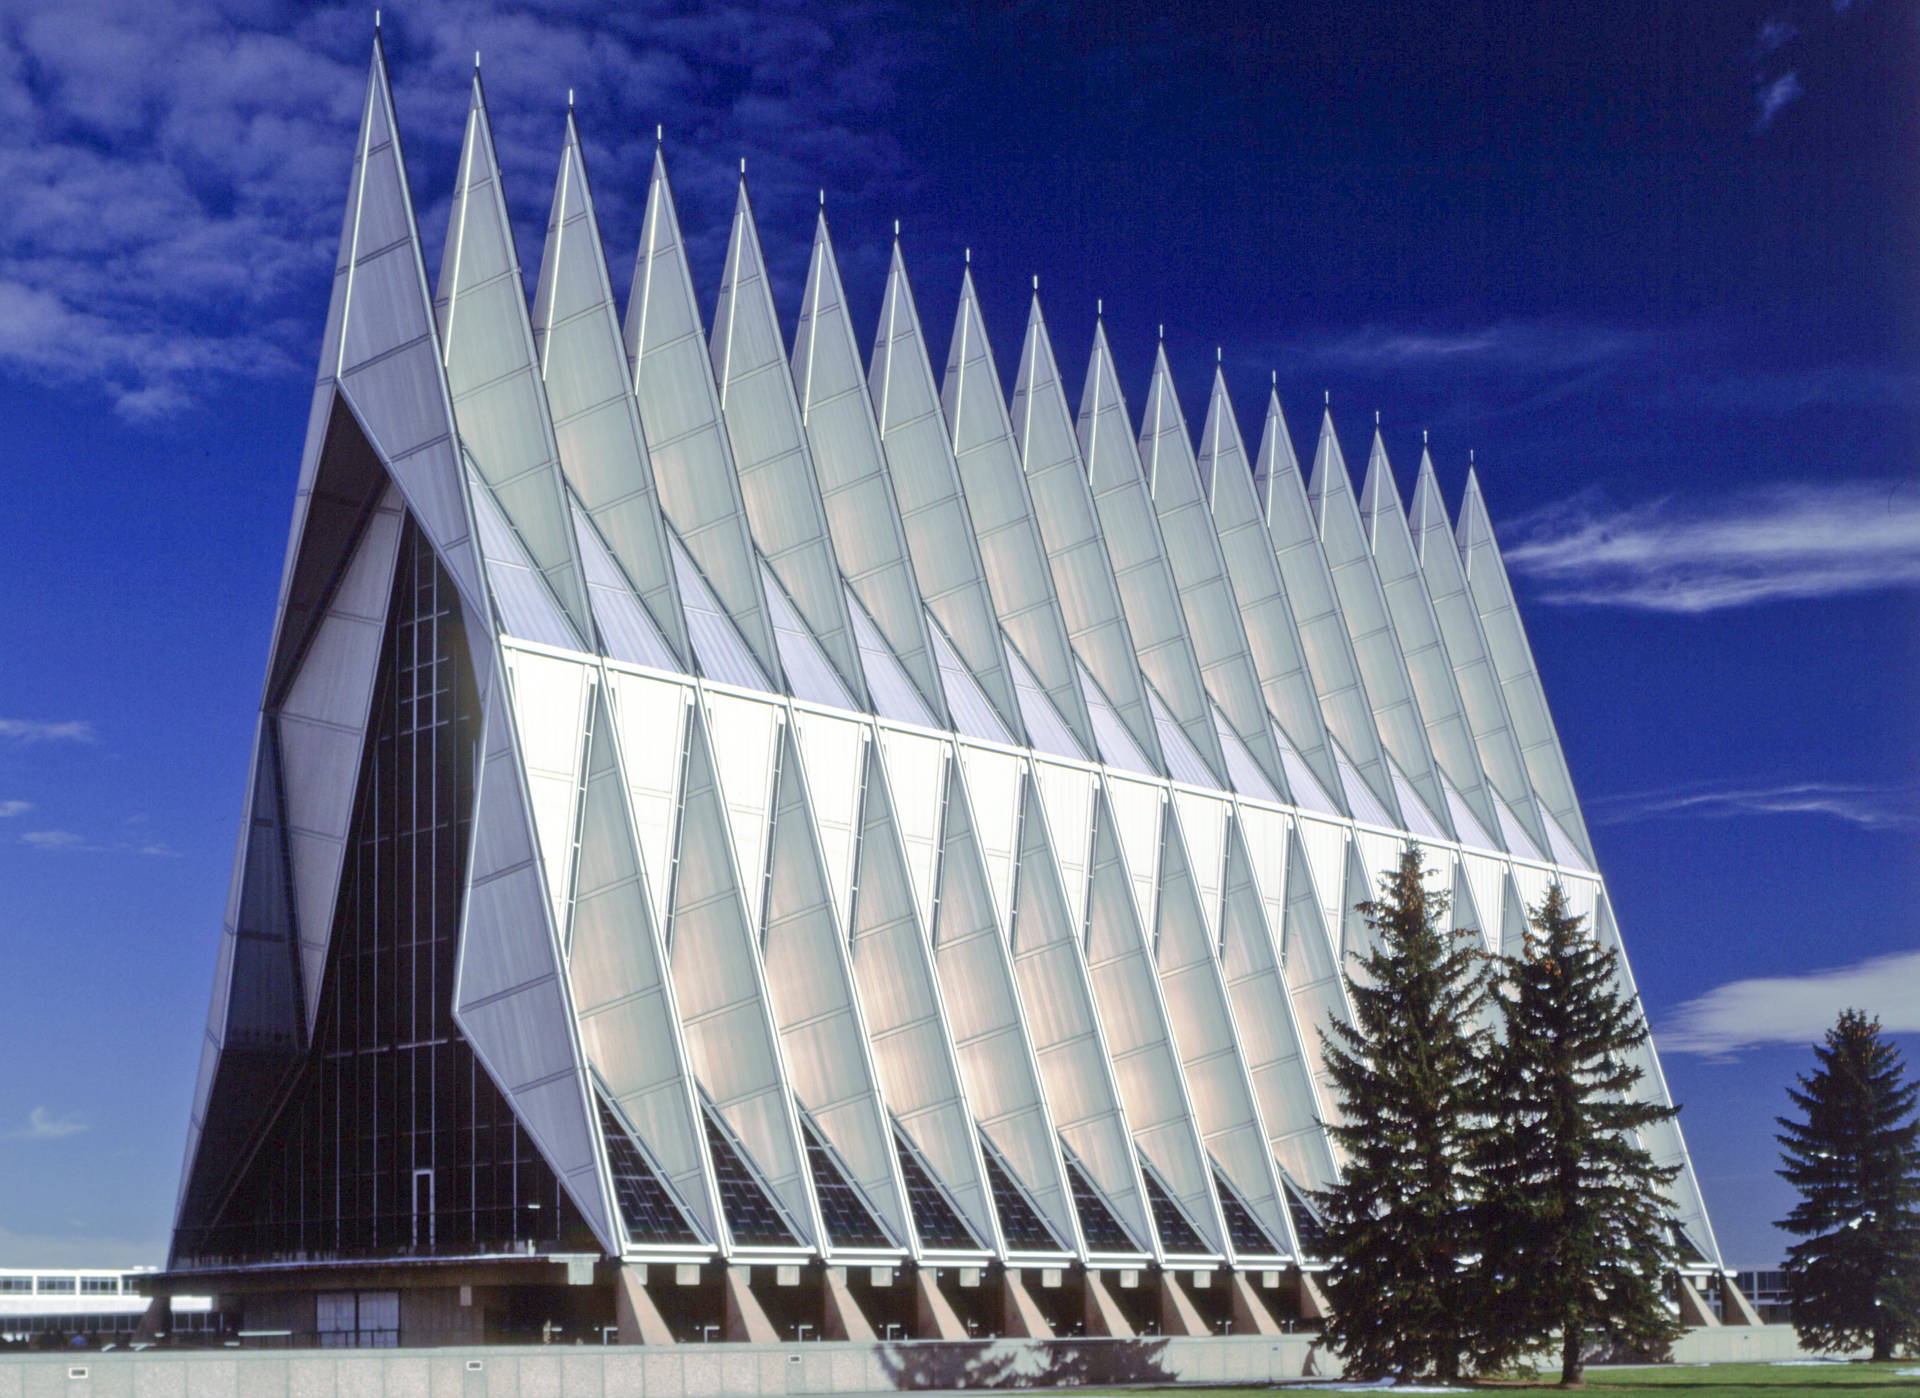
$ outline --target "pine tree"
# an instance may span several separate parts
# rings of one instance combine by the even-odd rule
[[[1469,1279],[1461,1260],[1473,1246],[1467,1230],[1472,1181],[1467,1157],[1485,1032],[1476,1022],[1486,997],[1483,962],[1463,938],[1445,929],[1448,895],[1427,889],[1422,851],[1409,844],[1395,870],[1380,877],[1380,898],[1357,905],[1375,936],[1359,963],[1362,976],[1348,981],[1354,1021],[1323,1033],[1326,1068],[1339,1095],[1342,1120],[1329,1129],[1347,1157],[1341,1183],[1318,1193],[1333,1265],[1326,1280],[1333,1313],[1325,1332],[1351,1376],[1408,1378],[1429,1371],[1446,1381],[1457,1377],[1470,1326]]]
[[[1787,1260],[1793,1323],[1803,1345],[1820,1350],[1851,1349],[1870,1342],[1874,1360],[1891,1359],[1897,1347],[1920,1342],[1920,1122],[1913,1116],[1920,1083],[1907,1082],[1900,1054],[1882,1037],[1878,1020],[1848,1009],[1814,1050],[1819,1067],[1787,1093],[1805,1116],[1803,1123],[1779,1117],[1784,1166],[1779,1173],[1801,1193],[1801,1200],[1778,1226],[1805,1239],[1789,1248]]]
[[[1662,1353],[1678,1329],[1661,1294],[1672,1260],[1671,1218],[1663,1194],[1680,1170],[1656,1165],[1635,1133],[1675,1115],[1675,1109],[1635,1099],[1643,1071],[1631,1059],[1649,1036],[1636,1002],[1621,989],[1615,952],[1600,947],[1555,884],[1529,915],[1530,928],[1522,955],[1498,958],[1494,989],[1502,1030],[1485,1079],[1484,1128],[1474,1155],[1481,1187],[1479,1272],[1482,1326],[1475,1349],[1483,1367],[1501,1366],[1560,1337],[1562,1384],[1581,1383],[1587,1345],[1601,1339],[1642,1352]]]

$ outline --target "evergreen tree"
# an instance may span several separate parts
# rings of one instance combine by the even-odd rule
[[[1499,1367],[1560,1337],[1562,1384],[1581,1383],[1587,1345],[1601,1339],[1643,1352],[1662,1353],[1678,1329],[1661,1294],[1672,1261],[1671,1220],[1663,1192],[1680,1170],[1656,1165],[1635,1133],[1675,1115],[1675,1109],[1635,1099],[1643,1072],[1631,1059],[1649,1036],[1636,1002],[1620,986],[1615,952],[1601,948],[1555,884],[1529,915],[1530,929],[1521,956],[1498,958],[1494,989],[1502,1030],[1485,1078],[1484,1124],[1474,1155],[1482,1188],[1478,1358],[1484,1367]]]
[[[1486,997],[1483,962],[1464,938],[1445,929],[1448,895],[1427,889],[1422,851],[1409,844],[1395,870],[1380,877],[1380,898],[1357,905],[1375,935],[1359,962],[1361,976],[1348,979],[1354,1021],[1322,1032],[1327,1070],[1339,1094],[1341,1122],[1328,1128],[1347,1156],[1341,1183],[1317,1194],[1333,1265],[1326,1282],[1333,1313],[1324,1333],[1352,1376],[1408,1378],[1429,1371],[1446,1381],[1457,1377],[1471,1327],[1469,1278],[1461,1260],[1472,1249],[1468,1217],[1472,1188],[1468,1151],[1485,1030],[1476,1023]]]
[[[1814,1050],[1819,1067],[1788,1094],[1805,1116],[1803,1123],[1779,1117],[1784,1166],[1779,1173],[1801,1193],[1801,1200],[1778,1226],[1805,1239],[1789,1248],[1787,1262],[1794,1327],[1804,1345],[1826,1351],[1870,1344],[1874,1360],[1889,1360],[1898,1346],[1920,1342],[1920,1122],[1913,1116],[1920,1083],[1906,1082],[1902,1058],[1881,1035],[1879,1021],[1848,1009]]]

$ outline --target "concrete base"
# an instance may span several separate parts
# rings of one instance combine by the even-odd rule
[[[828,1267],[824,1278],[825,1334],[830,1340],[874,1341],[876,1336],[871,1324],[848,1289],[844,1268]]]
[[[1245,1273],[1235,1272],[1230,1279],[1231,1314],[1235,1334],[1256,1335],[1276,1335],[1283,1332]]]
[[[745,1267],[727,1266],[724,1277],[725,1293],[724,1334],[729,1341],[762,1344],[778,1343],[779,1337],[749,1285],[749,1273]]]
[[[1087,1335],[1097,1337],[1132,1338],[1136,1332],[1109,1292],[1099,1271],[1088,1271],[1085,1275],[1085,1325]]]
[[[969,1338],[965,1326],[959,1319],[951,1304],[940,1291],[931,1271],[916,1268],[914,1275],[917,1338],[955,1341]]]
[[[1210,1333],[1198,1311],[1177,1281],[1172,1270],[1163,1270],[1157,1275],[1160,1292],[1160,1317],[1162,1333],[1168,1336],[1206,1336]]]
[[[1049,1339],[1054,1337],[1053,1329],[1025,1286],[1018,1269],[1008,1269],[1002,1275],[1003,1333],[1009,1337]]]
[[[644,1268],[623,1264],[619,1270],[616,1295],[616,1320],[621,1344],[671,1344],[675,1342],[670,1328],[644,1287]]]

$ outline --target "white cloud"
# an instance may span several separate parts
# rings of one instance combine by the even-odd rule
[[[1504,529],[1508,567],[1540,584],[1542,600],[1554,603],[1612,606],[1688,614],[1782,600],[1818,598],[1920,585],[1920,490],[1900,482],[1779,485],[1745,492],[1714,502],[1662,499],[1616,508],[1589,491],[1524,517]]]
[[[1784,108],[1805,94],[1796,71],[1790,70],[1779,77],[1761,84],[1756,94],[1756,129],[1765,130]]]
[[[1724,1059],[1745,1048],[1769,1044],[1810,1044],[1819,1040],[1844,1009],[1855,1009],[1880,1019],[1883,1029],[1892,1033],[1920,1033],[1920,950],[1873,957],[1849,966],[1813,971],[1801,976],[1746,979],[1727,983],[1673,1009],[1656,1035],[1660,1051]]]
[[[19,816],[33,809],[33,803],[23,800],[12,799],[0,801],[0,818],[11,818]]]
[[[1615,327],[1564,320],[1547,319],[1530,321],[1508,321],[1456,331],[1433,332],[1372,325],[1330,340],[1318,338],[1279,348],[1309,360],[1359,368],[1434,367],[1454,362],[1483,361],[1522,369],[1530,374],[1555,373],[1591,367],[1650,347],[1650,335]]]
[[[1597,798],[1589,814],[1593,824],[1608,825],[1662,817],[1728,818],[1777,815],[1806,815],[1826,817],[1869,830],[1893,830],[1920,827],[1920,794],[1908,788],[1816,782],[1783,782],[1779,783],[1705,784]]]
[[[25,743],[52,741],[92,742],[96,736],[92,724],[84,720],[46,721],[0,718],[0,739],[8,739]],[[4,303],[0,301],[0,321],[4,321],[5,312]]]
[[[0,354],[0,367],[40,379],[97,386],[126,417],[151,417],[178,410],[218,378],[304,373],[333,261],[371,42],[370,11],[358,5],[204,6],[185,0],[76,0],[60,6],[0,0]],[[894,37],[917,16],[879,1],[813,13],[799,8],[592,6],[573,0],[419,0],[389,12],[388,53],[432,277],[452,167],[463,124],[474,50],[483,53],[496,141],[525,250],[540,246],[568,91],[576,92],[604,230],[614,240],[636,237],[655,123],[663,123],[690,237],[698,248],[725,237],[732,169],[748,153],[762,209],[803,205],[821,183],[843,201],[899,189],[897,144],[882,133],[894,75],[918,48]],[[795,273],[806,252],[803,231],[775,258],[777,278]],[[617,283],[632,246],[609,248]]]
[[[85,838],[74,832],[62,830],[37,830],[23,833],[20,837],[23,843],[45,852],[72,852],[85,848]]]
[[[12,1139],[31,1140],[57,1140],[79,1134],[89,1129],[77,1116],[71,1115],[57,1117],[41,1105],[31,1109],[26,1126],[9,1134]]]

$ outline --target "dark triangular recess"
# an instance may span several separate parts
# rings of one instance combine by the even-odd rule
[[[1325,1225],[1317,1207],[1304,1191],[1290,1178],[1282,1177],[1303,1262],[1320,1262],[1328,1260]]]
[[[1211,1251],[1151,1165],[1142,1155],[1140,1165],[1151,1211],[1164,1253],[1171,1255],[1210,1255]]]
[[[827,1142],[810,1115],[802,1111],[801,1118],[808,1160],[820,1209],[830,1241],[837,1247],[894,1249],[899,1245],[888,1235],[858,1188],[850,1180],[838,1156]]]
[[[1009,1250],[1051,1252],[1063,1251],[1062,1246],[1035,1207],[986,1132],[982,1130],[978,1134],[994,1204],[1004,1240]]]
[[[629,1240],[637,1245],[691,1244],[700,1241],[674,1198],[597,1086],[595,1092],[616,1200]]]
[[[1237,1253],[1256,1256],[1285,1256],[1287,1250],[1275,1242],[1261,1225],[1222,1171],[1216,1166],[1212,1173],[1230,1243]]]
[[[904,1132],[895,1127],[895,1143],[915,1230],[923,1248],[969,1251],[980,1251],[981,1246]]]
[[[745,1151],[710,1104],[704,1114],[709,1149],[721,1197],[723,1215],[736,1246],[798,1246],[798,1241],[782,1210],[747,1159]]]
[[[479,704],[455,589],[411,519],[404,531],[312,1044],[289,1060],[292,1077],[278,1089],[224,1070],[212,1091],[208,1122],[228,1121],[251,1093],[272,1104],[263,1127],[240,1140],[224,1129],[203,1139],[174,1244],[174,1266],[424,1255],[463,1255],[598,1246],[454,1022],[451,1006],[480,726]],[[261,990],[261,1012],[286,997]],[[263,938],[276,960],[290,954]]]
[[[1062,1139],[1061,1145],[1080,1228],[1090,1252],[1139,1253],[1143,1250],[1122,1224],[1077,1157]]]

